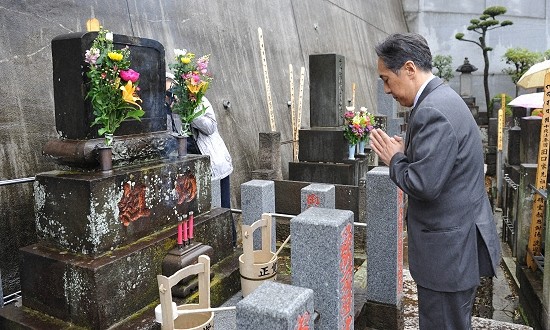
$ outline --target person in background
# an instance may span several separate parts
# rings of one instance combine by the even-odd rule
[[[221,207],[231,209],[230,182],[230,175],[233,171],[232,159],[228,150],[219,132],[216,117],[211,104],[207,98],[203,96],[201,104],[207,109],[204,114],[194,119],[191,124],[192,136],[188,137],[187,153],[192,153],[206,155],[210,157],[212,177],[212,181],[219,180],[220,184],[221,200]],[[171,92],[171,88],[176,82],[172,73],[166,72],[166,100],[168,127],[177,132],[181,124],[178,114],[172,114],[171,109],[173,103],[177,101]],[[232,240],[233,246],[236,246],[236,227],[231,215],[232,229],[233,235]]]
[[[471,315],[477,287],[481,276],[494,276],[500,261],[500,245],[490,203],[485,189],[483,149],[479,129],[467,106],[457,93],[432,74],[432,57],[426,40],[418,34],[392,34],[375,47],[378,58],[378,73],[384,84],[384,91],[405,107],[412,107],[405,137],[395,136],[391,137],[378,128],[371,131],[371,147],[385,164],[389,166],[390,178],[408,197],[407,222],[409,270],[417,285],[420,329],[471,329]]]

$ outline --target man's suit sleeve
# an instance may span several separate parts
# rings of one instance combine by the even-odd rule
[[[444,115],[436,109],[427,107],[417,109],[411,125],[411,133],[407,154],[399,153],[393,156],[390,163],[390,177],[408,196],[421,200],[432,200],[438,197],[454,166],[458,152],[458,143],[453,127]]]

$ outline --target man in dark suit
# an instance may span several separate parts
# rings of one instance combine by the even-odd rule
[[[500,261],[500,246],[491,207],[485,189],[483,151],[479,129],[467,106],[458,94],[432,74],[432,57],[426,40],[421,35],[409,33],[405,34],[393,34],[376,46],[379,74],[384,83],[384,90],[403,106],[411,108],[405,139],[398,136],[391,137],[379,129],[371,131],[371,146],[381,160],[389,166],[391,180],[408,195],[407,226],[408,236],[409,268],[418,288],[420,329],[471,329],[471,313],[476,291],[481,276],[494,276]]]

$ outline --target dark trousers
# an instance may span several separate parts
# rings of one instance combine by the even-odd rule
[[[226,176],[226,177],[220,180],[221,205],[222,208],[226,208],[230,209],[231,208],[230,187],[230,181],[229,176]],[[237,238],[236,228],[232,214],[233,213],[230,213],[232,229],[232,242],[234,247],[236,246],[236,242]]]
[[[477,286],[464,291],[454,292],[440,292],[417,286],[418,292],[419,324],[421,330],[471,330],[471,320],[473,304],[475,297]]]

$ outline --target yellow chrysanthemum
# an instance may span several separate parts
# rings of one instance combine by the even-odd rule
[[[140,105],[136,103],[137,101],[141,102],[142,100],[138,97],[136,96],[135,91],[136,87],[134,86],[133,85],[131,81],[127,81],[126,85],[119,87],[122,91],[122,96],[125,102],[127,102],[137,106],[141,109]]]
[[[109,58],[114,61],[121,61],[123,58],[123,54],[122,54],[115,52],[109,52],[108,55]]]
[[[189,64],[191,61],[192,60],[188,57],[182,57],[181,60],[182,63],[185,64]]]
[[[193,94],[197,94],[207,83],[203,81],[200,83],[196,85],[193,85],[190,81],[186,82],[186,86],[187,86],[189,91]]]

